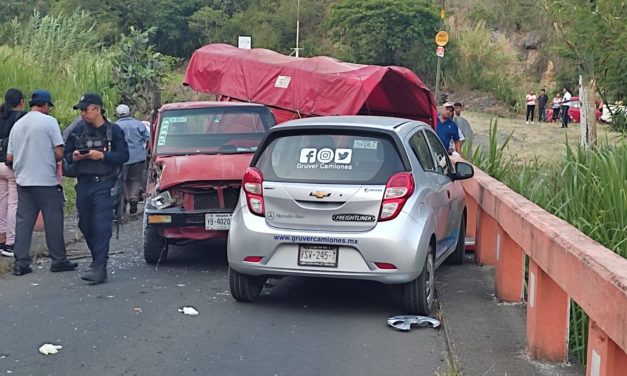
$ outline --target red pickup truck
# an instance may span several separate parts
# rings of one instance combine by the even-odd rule
[[[162,106],[152,127],[148,173],[147,193],[143,224],[144,258],[147,263],[157,263],[166,259],[169,245],[220,238],[226,238],[230,225],[231,215],[238,201],[242,177],[251,160],[259,142],[269,128],[277,123],[268,107],[257,104],[230,102],[189,102],[167,104]]]

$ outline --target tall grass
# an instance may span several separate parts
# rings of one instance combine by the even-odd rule
[[[467,156],[468,161],[479,167],[485,172],[496,179],[502,181],[506,181],[509,177],[512,170],[512,157],[506,156],[507,148],[513,133],[503,136],[498,133],[498,119],[491,119],[489,130],[489,142],[486,150],[480,145],[473,150],[473,143],[465,143],[462,152],[464,156]]]
[[[3,94],[8,88],[15,87],[21,89],[27,98],[34,89],[40,88],[49,90],[53,97],[54,106],[51,115],[56,117],[63,129],[80,114],[72,108],[84,92],[96,92],[102,96],[106,107],[111,111],[118,96],[116,89],[111,85],[112,66],[106,52],[92,34],[93,20],[88,13],[80,12],[68,16],[40,15],[36,11],[30,19],[22,23],[14,20],[9,27],[12,37],[10,45],[0,46],[0,90]],[[75,199],[73,186],[74,180],[63,181],[67,197],[66,212],[73,211]]]
[[[10,26],[13,44],[6,46],[0,46],[0,88],[2,92],[11,87],[18,87],[28,96],[34,89],[41,88],[48,90],[52,93],[55,106],[52,115],[58,118],[63,128],[79,114],[71,108],[85,91],[96,92],[103,96],[105,106],[111,109],[118,93],[111,85],[112,67],[106,53],[90,31],[94,25],[88,13],[80,12],[67,17],[50,15],[42,16],[36,11],[31,18],[23,23],[13,20]]]
[[[470,159],[476,165],[546,210],[570,223],[588,236],[623,257],[627,258],[627,145],[624,141],[616,146],[603,145],[592,151],[585,150],[581,147],[572,148],[567,145],[565,156],[556,164],[547,164],[537,160],[518,166],[512,166],[511,161],[503,157],[502,149],[507,146],[508,138],[501,143],[497,139],[498,132],[491,125],[490,132],[489,152],[475,151]],[[586,363],[588,324],[588,316],[575,302],[571,302],[570,313],[570,349],[582,364]]]

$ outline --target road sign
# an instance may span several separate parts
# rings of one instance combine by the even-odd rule
[[[445,50],[444,47],[440,46],[439,45],[436,49],[436,56],[441,57],[445,56],[444,55]]]
[[[447,32],[445,31],[439,31],[436,35],[435,39],[435,43],[439,46],[443,47],[446,46],[449,40],[449,37]]]
[[[252,47],[252,37],[250,36],[238,36],[238,47],[244,49],[251,49]]]

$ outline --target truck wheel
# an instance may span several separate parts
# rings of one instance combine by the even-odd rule
[[[234,299],[240,302],[253,302],[259,297],[267,277],[261,277],[245,275],[238,272],[229,267],[228,271],[230,291]]]
[[[147,226],[144,221],[143,236],[144,258],[147,264],[155,264],[160,262],[164,262],[167,258],[167,253],[168,249],[164,238],[161,236],[156,228]]]
[[[465,253],[465,248],[466,226],[466,218],[464,214],[461,222],[459,232],[456,248],[454,252],[449,255],[446,261],[447,264],[456,265],[463,265],[464,261]]]
[[[435,295],[435,270],[433,254],[433,247],[430,245],[428,252],[422,271],[419,277],[412,281],[404,285],[404,299],[405,307],[409,314],[423,315],[428,316],[431,312],[433,306]]]

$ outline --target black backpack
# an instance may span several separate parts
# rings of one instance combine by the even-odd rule
[[[27,113],[23,111],[10,111],[6,118],[0,118],[0,162],[6,162],[7,151],[10,133],[14,125],[20,118]]]

